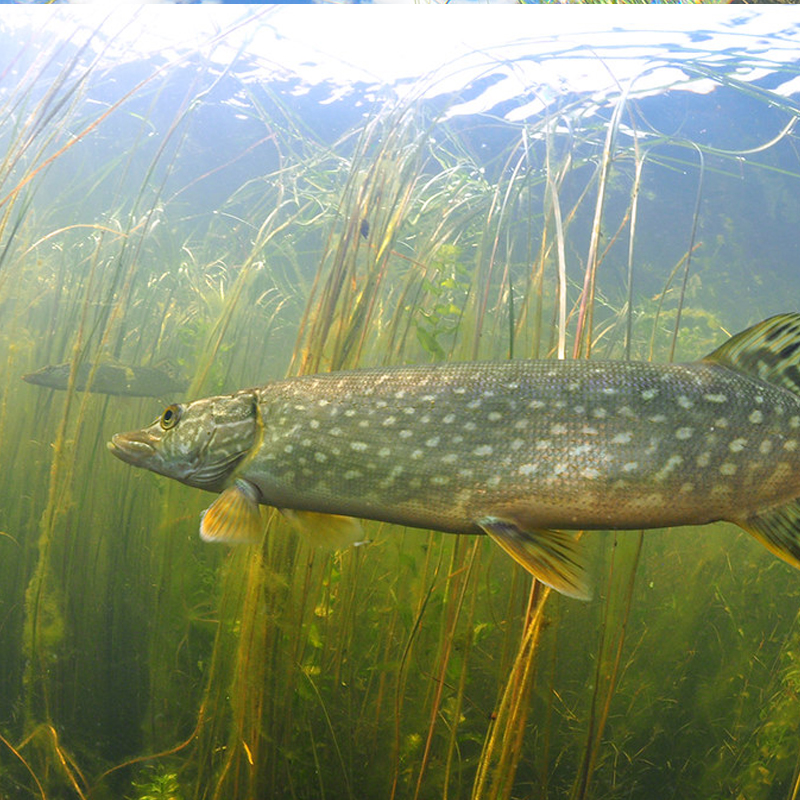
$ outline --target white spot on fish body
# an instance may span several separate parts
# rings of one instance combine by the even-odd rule
[[[679,406],[685,409],[690,409],[694,406],[694,402],[690,398],[685,395],[679,395],[677,398],[677,402]]]
[[[691,482],[686,482],[681,485],[680,490],[681,493],[686,494],[690,493],[694,491],[694,484],[690,483]]]
[[[585,406],[582,405],[578,405],[573,408],[573,412],[578,415],[581,415],[585,414],[586,410]]]
[[[317,401],[317,405],[320,407],[325,407],[329,405],[330,401],[324,398]]]
[[[319,463],[323,463],[327,462],[327,457],[324,453],[320,452],[316,452],[314,455],[315,460]]]
[[[403,399],[406,395],[406,391],[404,390],[398,390],[398,391],[394,393],[394,398],[397,399]]]
[[[759,452],[764,455],[768,454],[772,449],[773,445],[770,439],[764,439],[759,446]]]
[[[360,452],[365,452],[368,448],[368,443],[359,441],[354,441],[350,443],[350,447],[353,451]]]
[[[628,444],[632,439],[632,433],[628,432],[620,433],[612,437],[611,442],[613,444]]]
[[[676,468],[682,464],[684,459],[679,455],[672,455],[667,460],[662,469],[654,475],[654,479],[657,481],[665,480]]]
[[[723,462],[719,468],[719,472],[724,475],[729,476],[735,474],[737,470],[737,466],[730,462]]]
[[[763,422],[764,417],[763,413],[759,410],[754,410],[748,417],[748,421],[754,424],[758,424]]]
[[[706,401],[719,404],[726,403],[728,399],[726,395],[718,393],[710,393],[702,395]]]
[[[411,458],[415,460],[416,460],[420,459],[423,455],[423,450],[419,449],[415,449],[411,454]]]
[[[378,456],[383,458],[387,457],[391,455],[391,449],[387,447],[384,447],[379,450],[377,454]]]
[[[461,395],[466,393],[466,387],[460,386],[456,386],[452,388],[453,393]]]
[[[318,429],[320,424],[318,420],[315,419],[311,419],[309,423],[309,427],[313,429]]]
[[[697,456],[696,462],[699,467],[706,467],[710,464],[711,458],[710,452],[706,451]]]
[[[399,436],[404,439],[410,438],[413,434],[411,430],[405,429],[404,429],[399,432]]]
[[[608,396],[613,396],[617,394],[618,394],[618,389],[614,387],[605,387],[602,389],[602,393]]]
[[[733,453],[737,453],[742,451],[745,447],[747,443],[747,439],[741,437],[731,441],[728,446],[728,449]]]
[[[729,420],[725,417],[720,417],[714,421],[714,427],[725,428],[729,427]]]
[[[490,422],[496,422],[502,419],[502,414],[498,412],[491,412],[486,416]]]
[[[489,445],[481,445],[473,450],[473,454],[477,456],[487,456],[493,454],[493,447]]]
[[[352,409],[348,409],[344,411],[344,415],[347,417],[352,417],[356,415],[356,410]]]
[[[430,438],[425,442],[426,446],[432,448],[438,446],[440,440],[440,436],[435,436]]]
[[[430,414],[426,413],[421,416],[419,422],[420,420],[420,423],[426,424],[430,422],[431,418]]]
[[[510,382],[505,384],[505,388],[509,389],[510,390],[515,390],[519,388],[520,384],[516,382]]]
[[[518,472],[520,475],[529,476],[534,474],[538,470],[538,465],[531,463],[521,465],[518,469]]]
[[[509,448],[515,451],[520,449],[525,443],[523,439],[517,438],[512,441]]]
[[[477,425],[473,422],[472,421],[468,421],[463,425],[464,430],[470,431],[474,431],[477,429]]]
[[[529,426],[530,420],[522,418],[517,420],[514,424],[514,429],[521,430],[526,428]]]
[[[560,424],[551,425],[550,432],[553,435],[562,435],[567,433],[568,429],[566,425]]]
[[[798,449],[798,444],[797,440],[793,439],[788,439],[784,444],[782,448],[788,452],[793,452]]]
[[[590,426],[583,426],[581,431],[584,435],[588,435],[593,436],[598,435],[599,432],[597,428]]]
[[[487,488],[496,488],[500,485],[502,478],[496,475],[491,477],[487,481]]]
[[[764,400],[763,396],[757,394],[754,398],[754,402],[757,404],[761,404],[765,401]]]
[[[461,443],[464,441],[464,437],[460,435],[455,435],[450,440],[452,444],[456,444],[456,445]]]
[[[623,405],[617,409],[617,414],[622,417],[635,419],[639,417],[629,406]]]
[[[654,388],[648,388],[650,389],[643,390],[640,395],[643,400],[647,401],[651,400],[657,396],[658,390]]]
[[[289,444],[288,444],[284,446],[284,452],[288,454],[292,453],[294,448],[293,449],[293,445]]]
[[[789,426],[794,429],[800,427],[800,416],[795,415],[789,418]]]
[[[403,413],[407,415],[411,415],[415,414],[416,410],[413,406],[407,406],[402,409]]]
[[[586,468],[581,471],[582,478],[591,479],[596,479],[600,474],[599,470],[589,467],[591,468]]]
[[[552,448],[552,441],[544,439],[537,441],[536,446],[536,450],[546,450]]]
[[[387,427],[395,424],[397,419],[395,416],[390,416],[383,420],[382,426],[387,426]]]
[[[358,423],[358,427],[362,428],[366,428],[369,427],[370,423],[369,421],[365,419],[361,419]]]
[[[632,461],[633,462],[628,462],[623,465],[622,470],[628,473],[638,470],[639,466],[638,462]]]
[[[455,464],[458,460],[458,455],[454,453],[449,453],[441,458],[442,463],[449,464]]]
[[[539,410],[545,407],[545,402],[538,400],[533,400],[528,404],[528,408],[535,410]]]
[[[597,419],[603,419],[607,417],[607,412],[605,408],[601,407],[597,407],[592,410],[592,416]]]
[[[436,475],[431,478],[431,483],[435,485],[446,485],[450,482],[450,478],[446,476],[442,475]]]
[[[482,403],[482,400],[478,399],[476,399],[467,404],[467,408],[471,410],[472,410],[476,409],[480,407]]]
[[[482,396],[487,398],[494,397],[496,393],[492,390],[485,390],[482,394]]]
[[[569,452],[571,456],[579,456],[587,454],[591,452],[592,448],[589,444],[583,444],[572,447]]]
[[[442,421],[445,424],[450,424],[455,421],[456,418],[454,414],[446,414]]]
[[[690,427],[682,427],[677,429],[675,433],[675,437],[679,440],[687,440],[693,436],[694,429]]]
[[[386,407],[388,403],[384,400],[376,400],[375,405],[375,407],[381,409]]]
[[[421,396],[420,399],[423,402],[427,402],[431,403],[435,402],[436,398],[436,395],[431,394],[428,394]]]

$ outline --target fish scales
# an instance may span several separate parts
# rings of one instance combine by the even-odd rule
[[[784,391],[763,386],[714,365],[694,367],[623,362],[535,361],[467,364],[370,370],[280,381],[256,392],[264,429],[262,443],[242,472],[257,484],[270,504],[371,518],[452,532],[481,532],[476,522],[487,508],[519,510],[543,528],[634,528],[706,522],[726,517],[733,500],[746,491],[755,502],[778,503],[797,494],[800,453],[790,425],[800,419],[800,400]]]
[[[535,576],[568,595],[589,596],[583,547],[567,530],[651,528],[729,520],[741,526],[783,559],[800,568],[800,314],[784,314],[761,323],[733,337],[701,361],[684,364],[608,361],[503,361],[366,369],[285,379],[235,393],[171,406],[150,427],[113,436],[110,451],[124,461],[221,494],[203,515],[200,534],[207,540],[254,540],[262,528],[258,504],[275,506],[301,527],[311,527],[318,540],[324,530],[356,539],[361,530],[346,520],[364,518],[461,534],[485,533]]]

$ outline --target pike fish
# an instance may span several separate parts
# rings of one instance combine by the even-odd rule
[[[229,394],[169,406],[150,427],[115,435],[107,447],[121,460],[219,495],[201,517],[200,536],[209,541],[258,541],[263,530],[258,504],[274,506],[313,531],[325,514],[335,535],[361,536],[355,517],[460,534],[486,534],[539,580],[568,596],[590,597],[583,540],[568,531],[600,529],[643,529],[730,521],[740,526],[782,559],[800,569],[800,313],[773,317],[735,336],[700,361],[680,364],[614,361],[561,361],[547,360],[455,363],[364,369],[291,378]]]
[[[80,363],[75,372],[75,390],[111,395],[164,397],[185,390],[186,384],[175,379],[164,371],[151,367],[104,363],[95,366],[89,363]],[[49,365],[23,376],[23,380],[29,383],[59,390],[67,390],[72,367],[70,362],[59,364]]]

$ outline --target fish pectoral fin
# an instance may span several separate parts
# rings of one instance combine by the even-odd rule
[[[738,525],[752,535],[774,554],[794,567],[800,569],[800,497],[787,504],[773,508],[750,517],[744,521],[736,521]]]
[[[259,508],[259,493],[256,487],[242,479],[238,479],[233,485],[223,491],[201,517],[200,535],[203,540],[211,542],[222,542],[230,544],[252,544],[261,541],[264,526]]]
[[[542,529],[529,530],[521,527],[512,519],[488,516],[475,521],[491,539],[538,580],[565,595],[587,601],[591,596],[585,562],[585,549],[575,536],[564,532]]]
[[[343,549],[352,545],[365,544],[363,528],[359,520],[353,517],[281,508],[279,510],[295,530],[299,533],[312,545],[334,550]]]

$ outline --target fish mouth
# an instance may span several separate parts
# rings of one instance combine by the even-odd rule
[[[137,466],[141,465],[151,459],[156,453],[154,446],[138,432],[113,434],[111,441],[107,443],[108,450],[115,456],[124,462]]]

